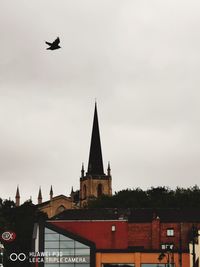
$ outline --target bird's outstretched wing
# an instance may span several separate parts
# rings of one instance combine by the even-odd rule
[[[48,45],[51,46],[53,44],[49,42],[44,42]]]
[[[60,42],[60,40],[58,36],[57,38],[52,44],[52,45],[56,45],[57,46]]]

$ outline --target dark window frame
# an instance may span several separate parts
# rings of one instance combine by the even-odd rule
[[[90,249],[90,267],[95,267],[96,263],[95,258],[95,254],[96,248],[95,243],[91,241],[81,237],[77,235],[66,230],[60,228],[52,224],[52,223],[47,222],[40,225],[40,232],[39,245],[40,251],[44,251],[45,239],[45,228],[47,228],[59,234],[74,240],[74,242],[76,241],[81,243],[89,247]],[[39,263],[39,267],[44,267],[44,263]]]

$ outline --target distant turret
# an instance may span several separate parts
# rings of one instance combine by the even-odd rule
[[[81,176],[83,178],[85,173],[84,166],[84,164],[82,163]]]
[[[16,208],[17,207],[21,206],[20,205],[20,200],[19,187],[17,186],[16,194],[15,199]]]
[[[107,175],[110,176],[111,176],[111,173],[110,162],[108,162]]]
[[[41,204],[42,202],[42,198],[41,187],[39,188],[38,199],[38,204]]]
[[[50,200],[54,199],[53,198],[53,189],[51,184],[50,193]]]

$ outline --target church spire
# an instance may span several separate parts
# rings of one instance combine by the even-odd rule
[[[107,175],[110,176],[111,176],[111,173],[110,162],[108,162]]]
[[[98,118],[97,109],[97,105],[95,101],[95,107],[94,114],[93,125],[91,141],[89,157],[88,168],[87,174],[90,175],[105,175],[104,172],[103,167],[103,163],[101,147],[100,135],[99,130]]]
[[[41,204],[42,202],[42,198],[41,187],[39,188],[38,199],[38,204]]]
[[[53,196],[53,189],[51,184],[50,193],[50,200],[52,200]]]
[[[84,164],[82,163],[81,173],[81,177],[84,177],[85,170],[84,169]]]
[[[19,207],[20,205],[20,199],[19,186],[17,186],[16,194],[15,198],[16,202],[15,200],[16,207]]]

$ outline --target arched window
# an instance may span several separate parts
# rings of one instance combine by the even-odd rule
[[[56,214],[58,214],[64,211],[65,209],[66,208],[62,205],[58,207],[56,211]]]
[[[102,195],[103,193],[103,188],[102,184],[98,184],[97,191],[97,195],[98,197]]]
[[[85,183],[83,186],[83,198],[84,200],[87,196],[87,189]]]
[[[83,205],[84,208],[88,207],[87,206],[87,202],[84,202]]]

